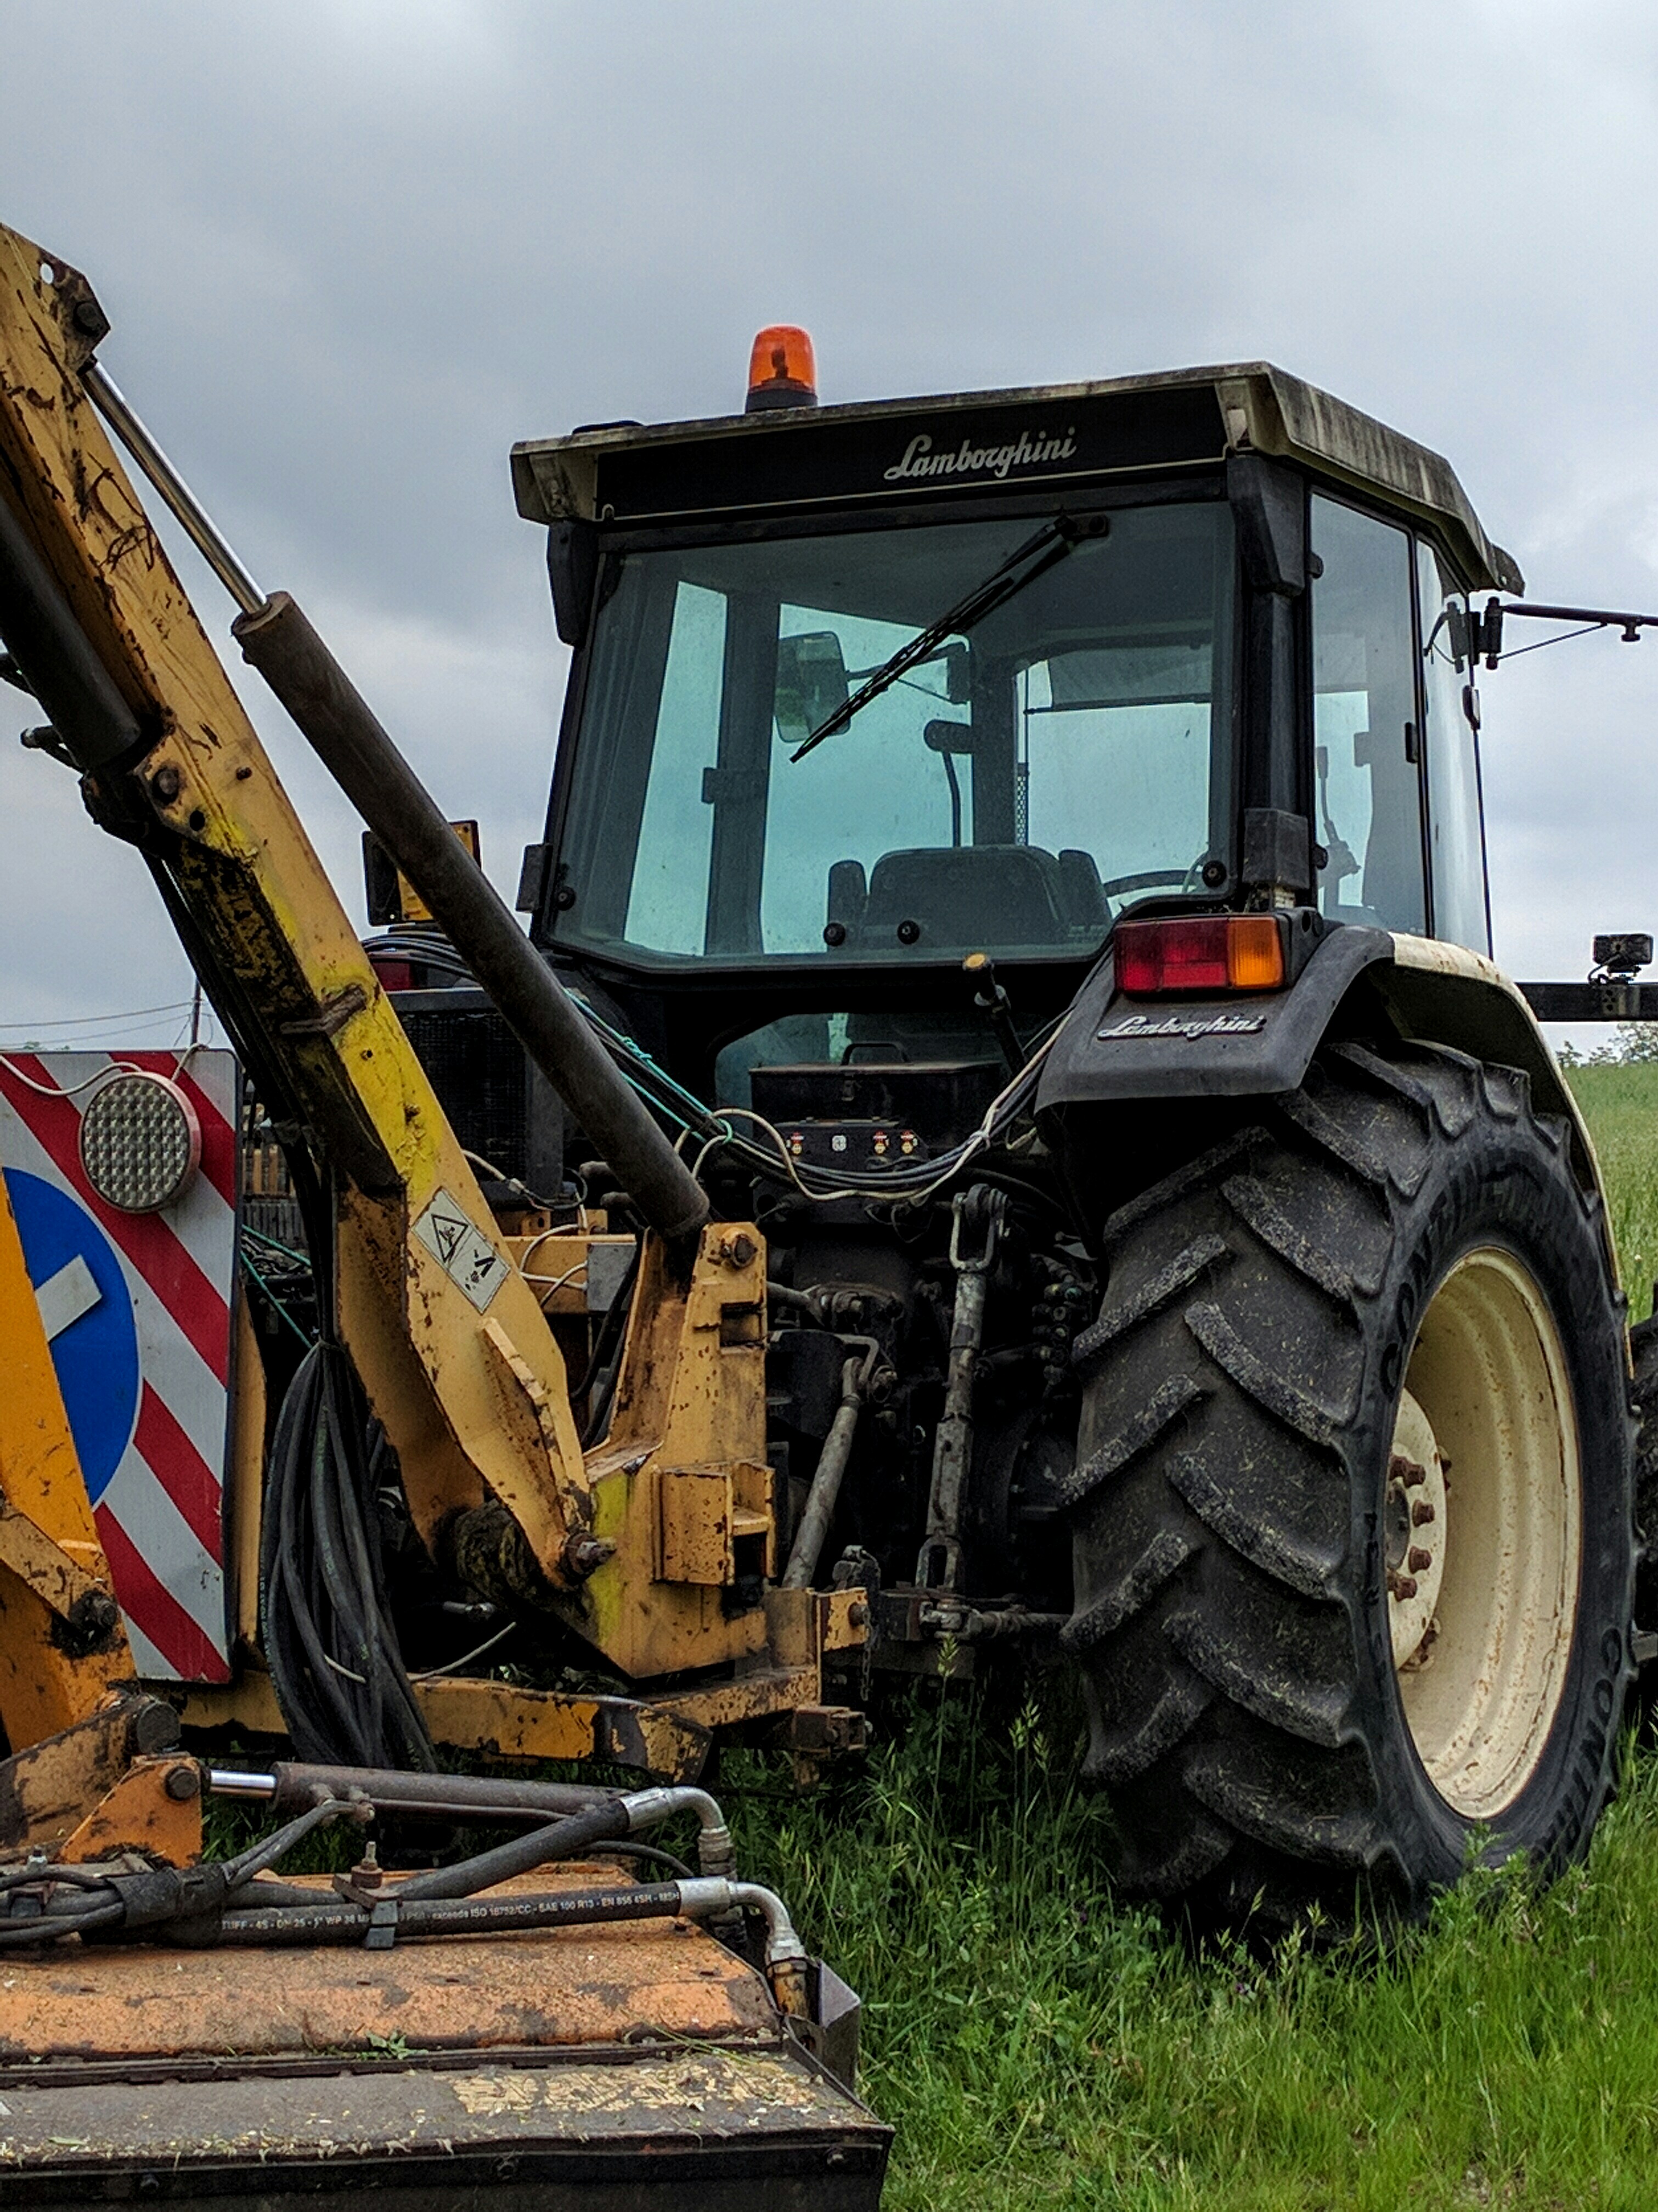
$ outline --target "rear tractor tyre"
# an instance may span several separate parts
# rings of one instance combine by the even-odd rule
[[[1658,1627],[1658,1310],[1629,1332],[1634,1378],[1632,1397],[1637,1424],[1634,1500],[1637,1547],[1634,1615],[1637,1629],[1649,1633]],[[1639,1699],[1649,1719],[1658,1698],[1658,1670],[1649,1665],[1643,1672]]]
[[[1329,1045],[1296,1093],[1264,1104],[1255,1123],[1122,1207],[1105,1226],[1108,1282],[1099,1319],[1076,1342],[1084,1392],[1078,1465],[1069,1492],[1076,1598],[1064,1641],[1082,1673],[1090,1721],[1086,1771],[1114,1799],[1124,1886],[1229,1924],[1415,1917],[1464,1865],[1475,1832],[1493,1861],[1521,1850],[1550,1871],[1583,1850],[1609,1790],[1628,1675],[1633,1567],[1632,1441],[1622,1317],[1597,1195],[1575,1177],[1564,1127],[1534,1115],[1525,1076],[1437,1049]]]

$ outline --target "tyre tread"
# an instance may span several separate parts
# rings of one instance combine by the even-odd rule
[[[1291,1923],[1312,1903],[1352,1904],[1356,1877],[1413,1913],[1442,1874],[1424,1875],[1397,1828],[1354,1698],[1357,1590],[1348,1440],[1360,1420],[1376,1303],[1404,1261],[1401,1243],[1437,1152],[1502,1140],[1520,1124],[1605,1253],[1600,1194],[1570,1171],[1570,1130],[1533,1111],[1528,1078],[1448,1048],[1343,1041],[1321,1049],[1300,1090],[1263,1104],[1262,1115],[1114,1211],[1103,1231],[1111,1275],[1102,1316],[1072,1347],[1085,1401],[1078,1463],[1058,1501],[1072,1521],[1078,1596],[1060,1645],[1080,1668],[1091,1723],[1084,1773],[1112,1792],[1121,1838],[1120,1878],[1135,1893]],[[1634,1404],[1651,1422],[1649,1516],[1658,1559],[1658,1318],[1640,1328]],[[1610,1766],[1556,1823],[1569,1848],[1588,1832]]]

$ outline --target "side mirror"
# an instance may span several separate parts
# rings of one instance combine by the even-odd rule
[[[799,744],[848,700],[848,679],[840,638],[833,630],[779,638],[774,712],[780,740],[790,745]]]

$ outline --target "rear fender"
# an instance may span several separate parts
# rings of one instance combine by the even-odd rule
[[[1490,959],[1451,943],[1350,925],[1329,928],[1314,945],[1291,987],[1279,993],[1164,1000],[1130,1000],[1117,991],[1110,948],[1084,987],[1047,1060],[1036,1100],[1038,1117],[1054,1140],[1074,1109],[1168,1100],[1236,1099],[1284,1094],[1298,1087],[1315,1054],[1333,1027],[1351,1032],[1357,1017],[1382,1018],[1403,1038],[1445,1045],[1483,1060],[1519,1069],[1529,1076],[1536,1110],[1564,1119],[1570,1133],[1574,1169],[1586,1189],[1604,1190],[1588,1128],[1530,1007],[1516,987]]]

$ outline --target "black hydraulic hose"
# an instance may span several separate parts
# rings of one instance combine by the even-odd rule
[[[618,1855],[623,1857],[647,1861],[665,1866],[681,1880],[696,1880],[695,1870],[678,1856],[659,1847],[644,1843],[635,1838],[613,1840],[596,1848],[596,1856],[602,1859]]]
[[[679,1914],[683,1904],[680,1883],[645,1884],[626,1884],[588,1891],[507,1899],[409,1899],[407,1885],[388,1893],[396,1905],[396,1931],[398,1937],[508,1933],[556,1926],[668,1917]],[[368,1911],[343,1899],[306,1909],[279,1908],[227,1913],[216,1932],[205,1936],[208,1942],[235,1946],[311,1945],[339,1946],[361,1943],[369,1926]]]
[[[553,1862],[574,1857],[594,1845],[628,1837],[631,1824],[629,1805],[620,1798],[586,1808],[450,1867],[434,1869],[398,1883],[392,1893],[401,1901],[463,1898]]]
[[[239,617],[232,628],[247,660],[257,669],[421,897],[531,1057],[611,1165],[642,1215],[665,1238],[675,1243],[695,1232],[709,1216],[708,1200],[563,988],[295,602],[279,592],[264,605]]]
[[[402,1660],[384,1586],[367,1444],[367,1412],[344,1349],[325,1338],[307,1352],[282,1402],[270,1458],[261,1538],[261,1612],[265,1652],[277,1698],[296,1751],[319,1764],[434,1769],[436,1757]]]
[[[311,1909],[331,1903],[325,1893],[295,1883],[252,1877],[233,1887],[225,1898],[225,1911],[232,1912],[270,1909]],[[596,1858],[605,1859],[617,1856],[662,1864],[680,1880],[696,1880],[696,1870],[673,1853],[635,1838],[614,1838],[592,1847]],[[387,1895],[396,1895],[396,1889],[388,1889]],[[7,1924],[0,1919],[0,1929]]]
[[[258,1877],[252,1877],[233,1887],[226,1894],[225,1910],[275,1908],[308,1908],[324,1901],[323,1893],[295,1884]]]
[[[81,1935],[118,1925],[124,1917],[124,1908],[116,1902],[82,1912],[47,1914],[15,1921],[0,1921],[0,1949],[21,1949],[62,1939],[70,1935]]]

